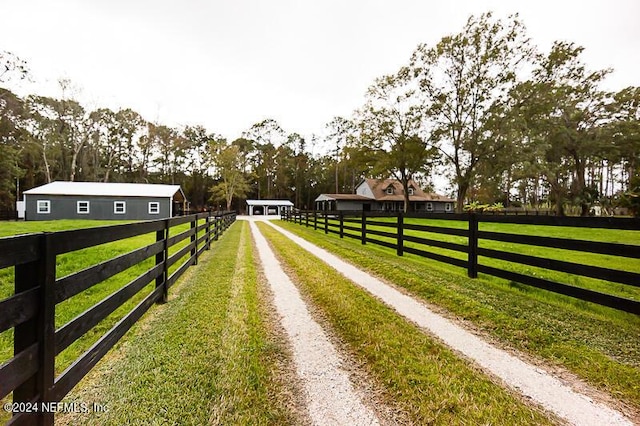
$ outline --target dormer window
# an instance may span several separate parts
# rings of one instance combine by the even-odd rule
[[[410,187],[409,189],[408,187],[408,195],[414,195],[414,188]]]
[[[394,192],[393,186],[388,186],[386,190],[386,194],[392,195]]]

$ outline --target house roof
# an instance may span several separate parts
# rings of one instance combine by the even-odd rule
[[[393,179],[366,179],[361,183],[366,183],[373,193],[376,200],[381,201],[404,201],[404,190],[400,181]],[[456,200],[434,193],[426,193],[417,185],[415,181],[411,179],[408,186],[414,188],[414,194],[409,196],[409,201],[429,201],[452,202]],[[387,194],[386,191],[391,186],[394,190],[394,194]]]
[[[25,194],[42,195],[103,196],[126,197],[148,197],[173,198],[178,192],[180,201],[187,199],[179,185],[129,183],[79,182],[55,181],[23,192]]]
[[[357,194],[322,194],[316,198],[315,201],[327,201],[342,200],[349,201],[347,200],[356,201],[371,201],[371,198],[367,197]]]
[[[293,206],[294,204],[289,200],[276,200],[272,199],[268,200],[258,200],[248,199],[247,201],[246,199],[246,204],[250,206],[256,205],[263,206]]]

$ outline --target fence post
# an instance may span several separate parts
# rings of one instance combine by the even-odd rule
[[[216,215],[214,218],[214,241],[218,241],[219,237],[219,216]]]
[[[328,212],[326,211],[323,212],[324,216],[324,233],[327,234],[328,234]]]
[[[314,230],[317,230],[317,212],[315,209],[313,213],[314,217]]]
[[[362,210],[361,223],[361,242],[364,246],[366,243],[366,214],[364,210]]]
[[[340,211],[339,216],[339,232],[340,238],[344,238],[344,216],[342,211]]]
[[[42,253],[40,259],[32,262],[15,266],[15,295],[41,285],[43,279],[38,275],[42,275],[44,257]],[[38,317],[34,316],[33,318],[21,324],[16,325],[14,329],[14,357],[32,345],[38,343],[39,338],[38,327]],[[37,375],[33,375],[32,377],[16,388],[13,392],[13,402],[28,402],[34,400],[39,393],[37,385]],[[41,311],[38,306],[37,311]]]
[[[156,265],[163,264],[162,272],[156,279],[156,288],[163,286],[162,296],[157,303],[166,303],[168,299],[168,293],[166,284],[168,277],[168,269],[167,265],[168,257],[169,219],[165,219],[163,222],[163,229],[156,232],[156,241],[163,241],[163,249],[160,253],[156,254]]]
[[[15,294],[36,287],[40,287],[38,302],[38,314],[30,320],[15,327],[14,332],[14,356],[36,343],[38,347],[37,361],[38,369],[35,375],[19,386],[13,392],[13,402],[29,402],[37,398],[37,402],[55,402],[52,395],[54,386],[55,368],[55,300],[54,293],[56,274],[56,255],[52,248],[52,234],[44,232],[39,238],[39,246],[40,256],[36,261],[15,266]],[[36,424],[43,426],[52,426],[54,422],[54,413],[39,412],[36,416]]]
[[[468,234],[469,232],[468,241],[468,276],[471,278],[477,278],[477,269],[478,263],[477,259],[478,241],[478,218],[476,213],[470,213],[468,221]]]
[[[309,212],[307,209],[305,212],[305,226],[308,227],[309,225]]]
[[[197,239],[197,215],[195,215],[190,223],[190,224],[191,229],[194,229],[194,233],[191,237],[189,242],[195,246],[191,249],[190,257],[195,257],[194,265],[198,265],[198,260]]]
[[[404,213],[400,211],[399,213],[398,211],[397,224],[397,255],[399,256],[403,256],[403,245],[404,223]]]
[[[210,235],[211,227],[210,222],[211,216],[211,212],[209,209],[208,215],[205,219],[206,221],[205,236],[206,234],[205,243],[205,249],[208,250],[210,249],[210,242],[211,240]]]

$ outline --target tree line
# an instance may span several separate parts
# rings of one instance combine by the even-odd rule
[[[590,70],[582,59],[584,48],[569,42],[555,41],[547,53],[539,51],[526,34],[526,28],[517,15],[498,20],[489,13],[469,18],[461,32],[446,36],[434,45],[419,44],[407,62],[394,73],[377,79],[369,87],[362,105],[349,117],[336,117],[327,124],[323,137],[288,133],[272,118],[256,123],[231,142],[201,126],[171,127],[146,121],[132,109],[111,110],[103,107],[89,112],[73,98],[70,81],[60,81],[60,99],[33,95],[21,98],[6,89],[0,89],[0,208],[14,203],[17,183],[24,189],[54,180],[180,183],[195,210],[214,205],[221,208],[241,208],[237,201],[246,198],[290,198],[298,208],[313,208],[313,201],[320,193],[351,192],[362,177],[396,177],[406,188],[411,178],[430,190],[438,176],[447,180],[459,212],[469,203],[553,208],[558,215],[573,214],[588,215],[595,205],[610,210],[619,205],[640,214],[640,87],[628,87],[612,93],[603,89],[603,83],[612,70]],[[29,74],[25,64],[6,51],[0,55],[0,83]],[[320,155],[313,152],[320,143],[332,149]],[[405,198],[405,210],[411,206]]]
[[[365,105],[354,113],[351,143],[354,155],[364,156],[363,161],[382,173],[392,174],[405,184],[414,175],[432,176],[438,170],[447,177],[455,192],[457,212],[468,202],[551,206],[559,216],[567,211],[587,216],[594,205],[609,208],[622,205],[639,213],[640,169],[640,87],[629,87],[616,92],[607,92],[602,87],[606,77],[613,70],[590,70],[582,60],[583,48],[572,43],[556,41],[547,53],[538,51],[526,34],[526,28],[516,15],[500,21],[489,13],[469,19],[460,33],[444,37],[434,46],[418,45],[408,62],[395,73],[377,79],[367,93]]]

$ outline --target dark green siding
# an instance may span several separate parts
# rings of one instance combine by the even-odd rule
[[[105,220],[109,219],[128,220],[146,220],[170,217],[172,200],[168,198],[148,197],[112,197],[47,195],[25,194],[26,208],[26,220],[86,219]],[[50,214],[37,213],[37,200],[50,200]],[[89,214],[84,214],[77,213],[77,201],[89,201]],[[119,214],[114,213],[114,201],[125,201],[125,214]],[[160,207],[159,214],[149,214],[149,202],[158,202]]]

